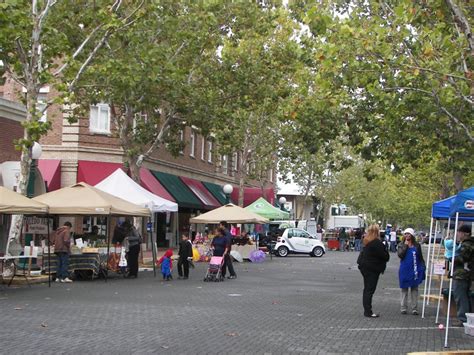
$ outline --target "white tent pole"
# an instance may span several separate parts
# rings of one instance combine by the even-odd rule
[[[433,243],[431,255],[431,261],[430,266],[429,273],[428,292],[427,290],[428,295],[427,306],[429,303],[429,296],[431,293],[431,289],[432,279],[434,268],[435,253],[436,247],[436,233],[438,230],[439,224],[439,220],[436,220],[433,236]]]
[[[447,348],[448,346],[449,321],[450,313],[451,300],[452,288],[453,278],[454,268],[455,252],[457,236],[458,220],[459,216],[459,212],[456,212],[455,228],[453,234],[454,232],[453,241],[453,252],[450,273],[451,279],[450,277],[449,293],[448,297],[447,314],[446,327],[445,338],[445,342],[444,347]]]
[[[439,291],[438,300],[436,316],[435,323],[438,324],[439,316],[440,305],[441,303],[442,292],[444,277],[444,275],[441,275],[440,287]]]
[[[440,286],[438,298],[437,310],[436,315],[435,323],[438,324],[439,318],[439,313],[441,302],[442,292],[444,280],[444,276],[446,275],[441,275]],[[449,234],[450,217],[448,220],[448,227],[443,234],[442,242],[443,241],[444,242],[447,238]],[[441,242],[440,244],[440,250],[441,248]],[[448,262],[447,265],[449,264]]]
[[[427,259],[426,271],[429,272],[429,258],[431,246],[431,237],[433,228],[433,224],[434,220],[432,217],[431,220],[430,227],[428,248]],[[428,278],[426,274],[425,276],[425,281],[424,290],[423,301],[422,314],[422,318],[424,318],[425,310],[425,305],[428,304],[427,299],[427,286]]]

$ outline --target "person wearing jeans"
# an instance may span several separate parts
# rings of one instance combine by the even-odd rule
[[[354,245],[355,251],[360,252],[361,250],[361,245],[363,232],[361,228],[358,228],[355,232]]]
[[[348,237],[344,227],[340,229],[339,234],[339,250],[341,251],[345,251],[346,248],[347,238]]]
[[[57,229],[54,233],[53,241],[54,245],[54,251],[57,256],[58,260],[58,266],[56,276],[56,281],[58,282],[69,283],[73,281],[69,277],[68,269],[69,265],[70,243],[70,231],[73,225],[69,222],[65,222],[63,226]]]

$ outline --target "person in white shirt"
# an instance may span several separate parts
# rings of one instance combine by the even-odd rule
[[[397,237],[396,233],[395,228],[390,232],[390,251],[392,252],[396,252],[397,250]]]

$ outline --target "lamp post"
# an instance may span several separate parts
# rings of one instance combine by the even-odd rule
[[[35,186],[37,167],[37,160],[41,157],[42,151],[42,147],[39,143],[35,142],[31,148],[31,154],[32,162],[30,168],[30,172],[28,180],[27,189],[27,196],[31,198],[35,196]]]
[[[280,208],[282,211],[286,211],[285,207],[284,206],[284,205],[287,201],[285,197],[281,196],[283,197],[280,197],[278,201],[279,201],[280,207]]]
[[[230,196],[233,191],[233,186],[231,184],[227,184],[223,186],[223,191],[226,197],[226,204],[229,204],[230,202]]]

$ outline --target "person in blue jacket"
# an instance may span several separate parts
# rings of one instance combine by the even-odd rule
[[[425,278],[425,262],[422,254],[421,245],[415,241],[415,232],[411,227],[404,230],[404,236],[402,242],[398,245],[397,252],[400,259],[399,278],[399,283],[401,290],[401,314],[407,314],[408,293],[410,292],[411,300],[411,312],[414,316],[419,314],[417,307],[418,301],[418,286],[422,283]]]

